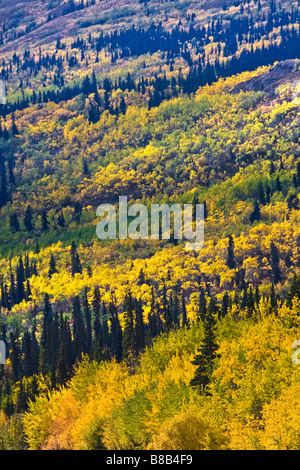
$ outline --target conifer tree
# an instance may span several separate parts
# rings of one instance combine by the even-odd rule
[[[68,378],[68,372],[65,348],[64,344],[61,344],[59,352],[59,354],[57,366],[57,370],[58,382],[60,386],[66,385],[65,384]]]
[[[137,285],[141,286],[141,285],[145,283],[145,277],[143,269],[141,267],[137,281]]]
[[[205,294],[205,290],[202,288],[200,289],[199,298],[199,316],[202,321],[204,320],[207,312],[206,298]]]
[[[181,301],[181,326],[184,327],[188,325],[187,313],[186,308],[186,304],[184,292],[182,290]]]
[[[221,311],[220,310],[221,317],[223,317],[228,313],[229,305],[229,295],[227,291],[226,291],[223,296],[222,300],[222,304]]]
[[[80,260],[77,250],[75,242],[73,240],[71,247],[70,256],[71,254],[71,272],[73,277],[74,277],[76,273],[82,274],[82,269]]]
[[[87,293],[88,295],[88,290],[86,286],[84,293],[83,301],[83,305],[84,315],[86,330],[86,350],[88,354],[91,350],[92,344],[92,333],[91,312],[90,305],[89,303]]]
[[[30,300],[32,295],[29,279],[28,278],[26,282],[26,286],[25,297],[26,301],[29,301]]]
[[[24,287],[25,277],[24,267],[23,263],[22,256],[20,255],[17,267],[16,274],[16,299],[17,303],[20,303],[25,297],[25,285]]]
[[[94,289],[93,295],[92,304],[94,315],[94,325],[93,323],[94,336],[96,339],[100,339],[101,335],[101,325],[100,321],[101,309],[101,297],[100,290],[98,286],[97,285]]]
[[[162,312],[164,323],[164,330],[167,332],[169,332],[171,328],[172,324],[172,321],[170,307],[167,297],[167,291],[165,283],[163,284],[162,297]]]
[[[129,357],[134,355],[136,350],[135,343],[134,317],[133,299],[131,291],[129,290],[125,297],[124,301],[123,310],[124,325],[123,332],[123,358],[128,359]]]
[[[150,310],[148,316],[148,328],[149,336],[148,341],[150,345],[152,341],[158,334],[158,324],[157,320],[156,301],[154,292],[154,288],[152,285],[151,289]]]
[[[62,211],[62,209],[59,213],[57,220],[58,224],[62,227],[65,227],[65,219]]]
[[[30,205],[28,205],[25,212],[24,219],[24,224],[26,231],[31,232],[29,231],[33,230],[32,219],[32,210]]]
[[[15,277],[12,271],[11,266],[10,269],[10,279],[9,298],[9,303],[8,307],[9,309],[16,304],[17,300],[16,290],[15,281]]]
[[[246,306],[248,315],[250,318],[253,314],[255,306],[255,300],[252,287],[251,284],[248,291],[247,300],[247,302]]]
[[[226,263],[228,268],[230,269],[234,269],[236,265],[235,261],[234,248],[234,241],[232,235],[229,235],[229,239],[227,253],[227,259]]]
[[[137,354],[144,350],[145,346],[145,328],[143,314],[142,302],[140,298],[139,300],[135,300],[135,338],[136,354]]]
[[[25,255],[24,272],[25,279],[27,279],[28,280],[31,275],[31,271],[29,263],[29,256],[27,252]]]
[[[250,222],[251,224],[255,222],[256,221],[260,220],[260,208],[258,202],[256,201],[254,205],[254,207],[253,211],[250,216]]]
[[[42,219],[41,217],[42,223],[42,230],[43,232],[48,231],[49,227],[49,224],[47,215],[45,210],[43,210],[42,215]]]
[[[22,368],[23,374],[25,377],[29,377],[33,374],[32,363],[32,356],[31,358],[32,351],[31,340],[31,336],[27,329],[26,329],[23,335],[22,342],[22,360],[23,364]]]
[[[204,338],[202,343],[199,349],[197,354],[192,362],[192,364],[197,366],[194,377],[189,384],[193,387],[197,387],[201,393],[207,393],[206,387],[210,383],[211,377],[213,370],[213,361],[217,356],[218,344],[217,346],[215,335],[216,321],[212,312],[209,310],[205,318],[204,323]]]
[[[117,362],[121,362],[123,355],[123,349],[122,342],[123,335],[122,330],[119,319],[117,309],[114,302],[112,301],[109,306],[110,316],[110,322],[111,326],[110,333],[110,338],[111,356],[115,358]]]
[[[53,274],[57,273],[58,272],[56,268],[56,264],[55,259],[53,254],[52,252],[50,259],[49,265],[49,269],[48,274],[49,278],[51,278]]]
[[[15,382],[20,378],[21,374],[21,362],[20,353],[21,355],[18,336],[18,331],[14,332],[16,333],[11,332],[10,335],[10,345],[11,347],[10,358],[12,370],[12,377],[14,382]]]
[[[0,159],[0,170],[1,174],[0,185],[0,207],[3,207],[8,201],[7,182],[6,170],[4,157],[1,154]]]
[[[272,276],[273,282],[275,285],[279,282],[281,281],[281,274],[279,264],[280,259],[279,256],[279,252],[277,247],[273,241],[272,240],[270,249],[271,261]]]
[[[81,354],[85,352],[85,336],[84,325],[81,312],[81,308],[80,299],[77,294],[72,301],[72,311],[73,325],[74,343],[74,347],[75,359],[80,359]]]
[[[15,212],[10,215],[10,227],[16,232],[20,231],[20,226],[18,218]]]
[[[51,363],[51,355],[52,357],[51,344],[52,334],[51,330],[53,317],[52,312],[52,307],[50,302],[49,295],[46,293],[44,297],[43,317],[42,332],[41,337],[40,360],[40,371],[44,376],[50,370],[49,367]]]
[[[180,309],[179,290],[179,286],[176,284],[174,287],[173,295],[172,310],[171,312],[172,322],[175,327],[175,328],[179,326],[180,322]]]

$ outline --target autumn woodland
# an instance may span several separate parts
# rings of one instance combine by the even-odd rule
[[[296,342],[300,335],[300,2],[281,0],[34,0],[20,2],[0,1],[0,78],[6,85],[6,102],[0,103],[0,342],[5,345],[6,362],[0,365],[0,450],[97,450],[101,451],[180,450],[300,450],[300,353],[298,359]],[[197,205],[203,206],[205,239],[203,249],[186,251],[185,241],[176,238],[171,224],[170,238],[146,239],[99,239],[96,234],[98,205],[110,204],[118,210],[119,196],[126,196],[129,204],[192,205],[195,219]]]

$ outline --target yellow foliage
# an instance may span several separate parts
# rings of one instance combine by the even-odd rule
[[[182,411],[170,419],[165,421],[160,428],[159,433],[155,435],[152,441],[148,446],[147,450],[220,450],[225,449],[228,443],[228,439],[220,429],[212,426],[199,410],[194,408]]]

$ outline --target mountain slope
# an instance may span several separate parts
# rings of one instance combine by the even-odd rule
[[[299,121],[299,59],[298,54],[300,9],[296,2],[253,1],[248,2],[188,1],[157,2],[89,1],[0,3],[0,77],[7,85],[7,105],[0,105],[0,308],[0,337],[5,343],[9,358],[0,375],[0,432],[5,436],[2,447],[59,448],[87,446],[134,448],[163,444],[174,426],[183,426],[192,410],[182,405],[191,401],[208,411],[208,416],[197,416],[201,436],[207,427],[212,446],[214,434],[220,445],[243,446],[237,436],[245,423],[263,419],[271,429],[273,416],[267,406],[273,406],[286,385],[284,376],[296,381],[297,375],[291,369],[288,347],[297,330],[300,254],[299,211],[300,172]],[[205,247],[198,252],[186,251],[184,240],[98,240],[96,207],[103,203],[117,204],[123,194],[132,203],[201,203],[205,205]],[[211,400],[189,387],[195,369],[191,362],[210,320],[215,324],[222,357],[208,366],[215,372],[207,378],[214,392]],[[64,413],[68,398],[74,405],[75,434],[64,434],[68,411],[62,418],[62,434],[56,417],[53,435],[44,435],[34,419],[48,420],[44,398],[48,392]],[[99,380],[102,370],[130,389],[128,397],[117,391],[113,381],[108,384],[117,403],[105,402]],[[101,390],[99,402],[91,395],[83,406],[81,375],[93,377],[94,391]],[[284,336],[284,346],[279,352],[281,372],[275,366],[271,341],[279,342]],[[219,422],[208,410],[219,409],[226,440],[215,434]],[[240,413],[219,404],[223,399],[233,401],[235,389]],[[254,435],[262,447],[273,446],[268,433]],[[252,382],[260,383],[260,370],[264,384],[262,400]],[[160,392],[162,416],[158,418],[154,403]],[[10,426],[20,429],[12,445],[9,440]],[[25,421],[27,442],[21,429],[25,412],[31,410]],[[133,408],[137,430],[127,419]],[[97,421],[89,420],[94,406],[98,407]],[[275,377],[279,379],[275,392],[269,391]],[[135,415],[140,403],[143,409],[142,420]],[[252,446],[249,426],[246,447]],[[84,405],[86,420],[78,418]],[[243,402],[242,391],[247,387],[247,400]],[[230,366],[231,349],[236,362]],[[261,357],[268,356],[266,369]],[[244,339],[250,352],[242,349]],[[183,384],[177,370],[183,370]]]

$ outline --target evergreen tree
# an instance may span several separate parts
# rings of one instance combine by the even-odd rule
[[[42,230],[43,232],[48,231],[49,227],[49,224],[46,212],[47,211],[43,210],[42,215]]]
[[[74,345],[75,359],[80,359],[81,354],[85,352],[85,336],[84,325],[81,312],[81,308],[80,299],[78,295],[73,298],[72,304],[72,311],[73,325]]]
[[[300,301],[300,276],[299,276],[296,274],[294,274],[290,288],[288,294],[287,292],[286,301],[287,305],[291,308],[292,306],[293,300],[296,296]],[[274,284],[273,287],[274,289]]]
[[[279,282],[281,281],[281,274],[279,264],[280,261],[278,248],[277,247],[273,241],[272,240],[270,248],[271,262],[272,276],[273,282],[275,285]]]
[[[82,274],[82,269],[80,260],[77,250],[75,242],[73,240],[71,247],[70,253],[71,257],[71,269],[72,277],[74,277],[76,273]]]
[[[24,224],[26,231],[30,232],[33,228],[32,221],[32,210],[30,205],[28,205],[25,212],[24,219]]]
[[[62,210],[61,210],[59,214],[57,219],[58,225],[62,226],[60,227],[65,227],[65,220]]]
[[[158,334],[158,324],[157,320],[156,301],[154,292],[154,288],[152,285],[151,290],[150,310],[148,316],[148,328],[149,336],[148,340],[149,344],[151,344],[154,337],[155,338]]]
[[[228,313],[229,307],[229,296],[228,292],[225,292],[222,299],[222,305],[220,315],[221,313],[221,317],[223,317]]]
[[[283,191],[282,190],[282,187],[279,176],[277,175],[275,182],[275,190],[279,192]]]
[[[92,331],[91,312],[90,305],[88,299],[88,295],[87,297],[88,291],[86,286],[84,293],[83,304],[84,315],[86,330],[86,351],[89,353],[91,351],[92,343]]]
[[[114,303],[115,302],[111,302],[109,307],[110,313],[110,321],[111,325],[110,334],[110,341],[111,353],[112,357],[115,357],[116,361],[119,362],[122,360],[123,354],[123,338],[122,329],[119,320],[117,309]]]
[[[20,226],[18,218],[15,212],[10,215],[10,227],[16,232],[20,231]]]
[[[94,289],[93,295],[92,304],[94,315],[94,322],[93,326],[94,334],[94,338],[98,340],[101,336],[101,325],[100,321],[101,309],[101,297],[100,290],[98,286],[97,285]]]
[[[166,332],[169,332],[171,328],[172,324],[172,321],[170,307],[167,297],[167,292],[165,283],[163,284],[162,299],[162,311],[164,322],[164,328]]]
[[[123,332],[123,359],[127,359],[134,355],[136,350],[135,340],[134,319],[134,315],[133,300],[131,291],[129,291],[125,297],[123,308],[124,327]]]
[[[1,174],[0,185],[0,207],[3,207],[8,201],[7,182],[6,170],[4,157],[0,154],[0,170]]]
[[[20,349],[18,336],[18,332],[13,333],[12,331],[10,334],[10,346],[11,344],[10,358],[12,370],[12,377],[14,382],[18,381],[21,375],[21,359],[20,357],[21,353]]]
[[[260,220],[260,208],[258,202],[256,201],[254,205],[254,209],[250,216],[250,222],[251,224],[255,222],[256,221]]]
[[[234,269],[236,265],[235,261],[234,250],[234,241],[232,235],[229,235],[229,239],[227,253],[227,259],[226,263],[228,268],[230,269]]]
[[[181,301],[181,323],[182,327],[184,327],[188,325],[188,322],[186,308],[186,304],[184,292],[182,290]]]
[[[255,300],[253,292],[252,286],[250,286],[248,291],[246,307],[248,316],[251,317],[252,317],[254,311],[255,305]]]
[[[59,352],[59,354],[57,366],[57,370],[58,382],[60,386],[66,385],[65,384],[69,376],[66,357],[65,348],[64,344],[61,344]]]
[[[143,314],[142,302],[141,299],[135,301],[135,338],[136,354],[137,354],[144,350],[145,346],[145,328]]]
[[[200,393],[207,393],[206,388],[210,382],[213,369],[213,361],[217,356],[216,352],[218,348],[215,337],[216,321],[213,314],[209,309],[205,318],[204,323],[204,338],[202,343],[195,358],[191,363],[197,366],[194,376],[190,383],[191,386],[199,388]]]
[[[202,287],[200,290],[199,297],[199,316],[202,321],[204,320],[207,312],[207,307],[206,300],[205,291]]]
[[[145,283],[145,277],[143,269],[141,267],[138,278],[137,279],[137,285],[141,286],[141,285]]]
[[[175,327],[175,328],[179,326],[180,322],[180,309],[179,290],[179,286],[176,284],[174,287],[173,298],[171,314],[172,318],[172,322]]]
[[[52,335],[52,322],[53,318],[52,311],[52,307],[50,302],[49,295],[46,293],[44,297],[43,318],[42,330],[41,337],[40,360],[40,364],[39,365],[41,374],[45,375],[49,372],[49,368],[51,364],[51,360],[53,356],[53,352],[51,347]]]
[[[23,336],[22,341],[22,360],[23,364],[22,368],[23,374],[25,377],[29,377],[33,374],[32,363],[32,356],[31,358],[32,351],[31,340],[31,336],[27,329],[26,329]]]
[[[48,274],[49,278],[51,278],[53,274],[57,273],[58,272],[56,268],[56,264],[55,259],[53,254],[52,252],[50,259],[49,265],[49,269]]]
[[[16,299],[17,303],[23,302],[21,301],[25,299],[25,285],[24,287],[25,277],[24,267],[23,263],[22,256],[20,255],[17,267],[16,274]]]
[[[19,133],[18,130],[17,126],[15,122],[15,116],[13,111],[12,116],[12,127],[11,129],[13,136],[17,135]]]

